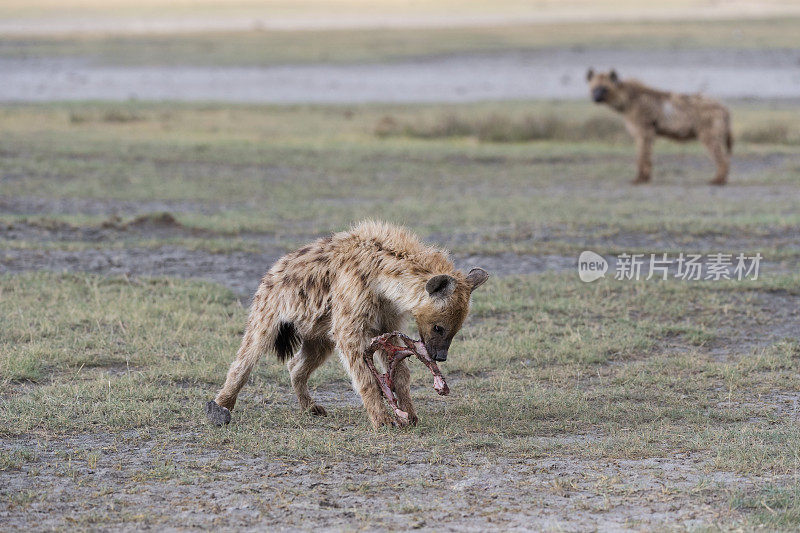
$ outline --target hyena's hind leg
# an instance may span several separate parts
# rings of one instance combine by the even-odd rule
[[[708,151],[716,166],[716,173],[714,179],[709,183],[713,185],[722,185],[726,184],[730,167],[730,151],[727,146],[728,142],[727,138],[728,132],[721,134],[717,134],[711,133],[702,135],[700,139]]]
[[[328,416],[325,408],[314,402],[310,394],[307,383],[311,373],[324,363],[333,351],[335,345],[328,339],[304,339],[299,352],[286,364],[289,370],[291,382],[300,404],[301,410],[306,411],[318,416]]]
[[[266,353],[276,342],[276,332],[270,327],[250,321],[235,359],[229,368],[224,385],[213,401],[207,402],[205,409],[209,420],[216,425],[224,425],[230,422],[231,417],[230,412],[234,407],[238,394],[246,382],[253,368],[262,354]]]

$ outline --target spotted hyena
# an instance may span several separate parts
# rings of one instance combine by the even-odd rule
[[[710,183],[714,185],[724,185],[727,181],[733,142],[730,126],[730,113],[722,104],[698,94],[680,94],[653,89],[635,80],[621,80],[613,69],[608,73],[596,73],[591,69],[586,73],[592,99],[597,103],[605,103],[624,116],[627,129],[635,139],[638,152],[638,173],[633,183],[639,184],[651,181],[651,159],[652,145],[657,135],[680,141],[699,139],[705,146],[716,164],[717,170],[714,178]]]
[[[317,415],[326,415],[326,410],[311,398],[307,384],[310,374],[324,362],[336,348],[356,390],[360,394],[373,426],[391,424],[392,420],[384,406],[380,390],[363,359],[364,352],[374,336],[402,328],[406,318],[414,317],[422,340],[434,360],[445,361],[452,340],[467,316],[472,291],[487,280],[488,274],[478,267],[465,274],[455,269],[446,252],[424,244],[407,229],[384,223],[365,221],[350,229],[316,241],[281,258],[264,276],[255,294],[241,345],[228,373],[224,386],[206,408],[209,418],[217,424],[227,423],[238,395],[260,355],[271,352],[287,364],[292,384],[302,409]],[[396,372],[395,385],[400,408],[409,413],[410,422],[415,424],[417,419],[410,395],[409,371],[404,362]]]

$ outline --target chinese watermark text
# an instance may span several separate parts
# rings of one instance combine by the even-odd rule
[[[617,255],[614,259],[614,280],[656,280],[678,279],[686,281],[757,280],[759,275],[759,267],[763,257],[760,252],[752,255],[724,253],[694,254],[693,253],[636,253],[632,254],[624,253]],[[609,268],[609,261],[602,256],[590,251],[584,251],[579,255],[578,266],[579,276],[582,281],[590,282],[605,276]]]

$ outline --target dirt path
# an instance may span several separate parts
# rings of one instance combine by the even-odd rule
[[[225,67],[151,66],[112,67],[92,64],[82,59],[1,59],[0,66],[5,81],[0,85],[0,101],[103,100],[162,100],[291,103],[439,102],[523,99],[586,99],[585,75],[586,67],[606,68],[613,66],[625,76],[633,75],[655,86],[687,92],[700,91],[722,98],[800,98],[800,50],[697,50],[651,51],[550,49],[538,51],[456,55],[380,64],[319,65],[290,65],[260,68]]]

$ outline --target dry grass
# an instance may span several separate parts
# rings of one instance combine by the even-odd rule
[[[796,145],[800,144],[800,132],[790,124],[783,122],[774,121],[764,124],[760,124],[751,126],[745,129],[741,130],[739,140],[746,142],[757,144],[771,144]]]
[[[625,130],[622,119],[606,109],[588,114],[585,118],[564,117],[550,113],[508,113],[470,114],[451,112],[437,115],[432,118],[424,116],[416,117],[412,120],[403,120],[387,114],[378,120],[374,128],[374,134],[381,138],[400,136],[423,139],[472,138],[482,142],[507,143],[518,143],[544,140],[570,142],[602,142],[609,143],[630,142],[630,136]],[[800,132],[795,125],[784,120],[777,119],[737,125],[737,141],[756,144],[800,145]]]
[[[0,277],[0,432],[2,438],[0,512],[41,527],[186,526],[176,508],[200,509],[223,526],[241,524],[230,517],[248,505],[254,522],[306,527],[326,512],[367,528],[416,527],[432,515],[451,521],[452,497],[494,521],[508,514],[555,509],[561,514],[607,517],[667,500],[668,511],[696,505],[704,524],[729,528],[747,524],[789,529],[797,525],[796,479],[800,434],[791,402],[800,388],[800,352],[790,326],[800,293],[798,276],[768,273],[755,283],[580,283],[573,274],[493,278],[475,297],[473,311],[445,367],[454,395],[436,398],[419,364],[413,370],[422,425],[409,431],[372,431],[339,364],[332,360],[315,376],[311,387],[332,415],[322,420],[298,414],[284,368],[272,360],[262,361],[236,406],[234,425],[221,429],[206,427],[201,407],[219,385],[239,341],[246,311],[232,292],[208,283],[41,273]],[[789,236],[800,224],[796,210],[798,159],[794,146],[739,142],[735,182],[721,191],[700,185],[706,172],[699,146],[659,145],[662,182],[645,189],[626,186],[634,149],[628,144],[593,141],[479,142],[466,137],[410,138],[403,134],[376,138],[373,128],[388,112],[399,124],[439,123],[433,106],[296,107],[132,104],[11,106],[2,110],[0,177],[8,205],[42,200],[46,215],[3,215],[3,224],[29,227],[29,239],[2,242],[0,253],[23,248],[34,250],[172,246],[203,247],[215,253],[259,248],[266,237],[281,245],[334,229],[366,214],[405,223],[460,252],[556,252],[573,258],[576,251],[603,242],[598,251],[643,247],[762,252],[771,260],[797,257]],[[541,135],[574,135],[601,111],[587,104],[507,103],[449,107],[457,131],[477,127],[464,117],[483,117],[485,138],[501,139],[530,116]],[[58,213],[62,198],[118,203],[143,211],[119,216]],[[775,121],[791,124],[796,108],[771,109],[741,104],[734,111],[739,128]],[[691,470],[689,483],[660,467],[662,459]],[[392,517],[357,515],[378,501],[392,511]],[[474,466],[481,460],[506,469],[493,477]],[[46,240],[61,232],[79,236],[69,243]],[[476,484],[489,477],[502,488],[489,491]],[[553,462],[572,468],[564,475],[553,471]],[[475,489],[452,487],[474,477]],[[643,476],[655,480],[650,488],[638,485]],[[399,191],[389,206],[385,191]],[[160,214],[169,198],[172,216]]]
[[[383,117],[377,122],[374,132],[379,137],[402,136],[425,139],[471,137],[483,142],[492,142],[515,143],[546,140],[561,141],[593,141],[616,142],[627,140],[627,135],[619,118],[607,115],[594,115],[582,120],[566,120],[553,114],[542,114],[526,113],[519,115],[493,113],[486,115],[471,116],[452,112],[437,116],[430,121],[421,116],[418,122],[404,122],[388,115]]]

